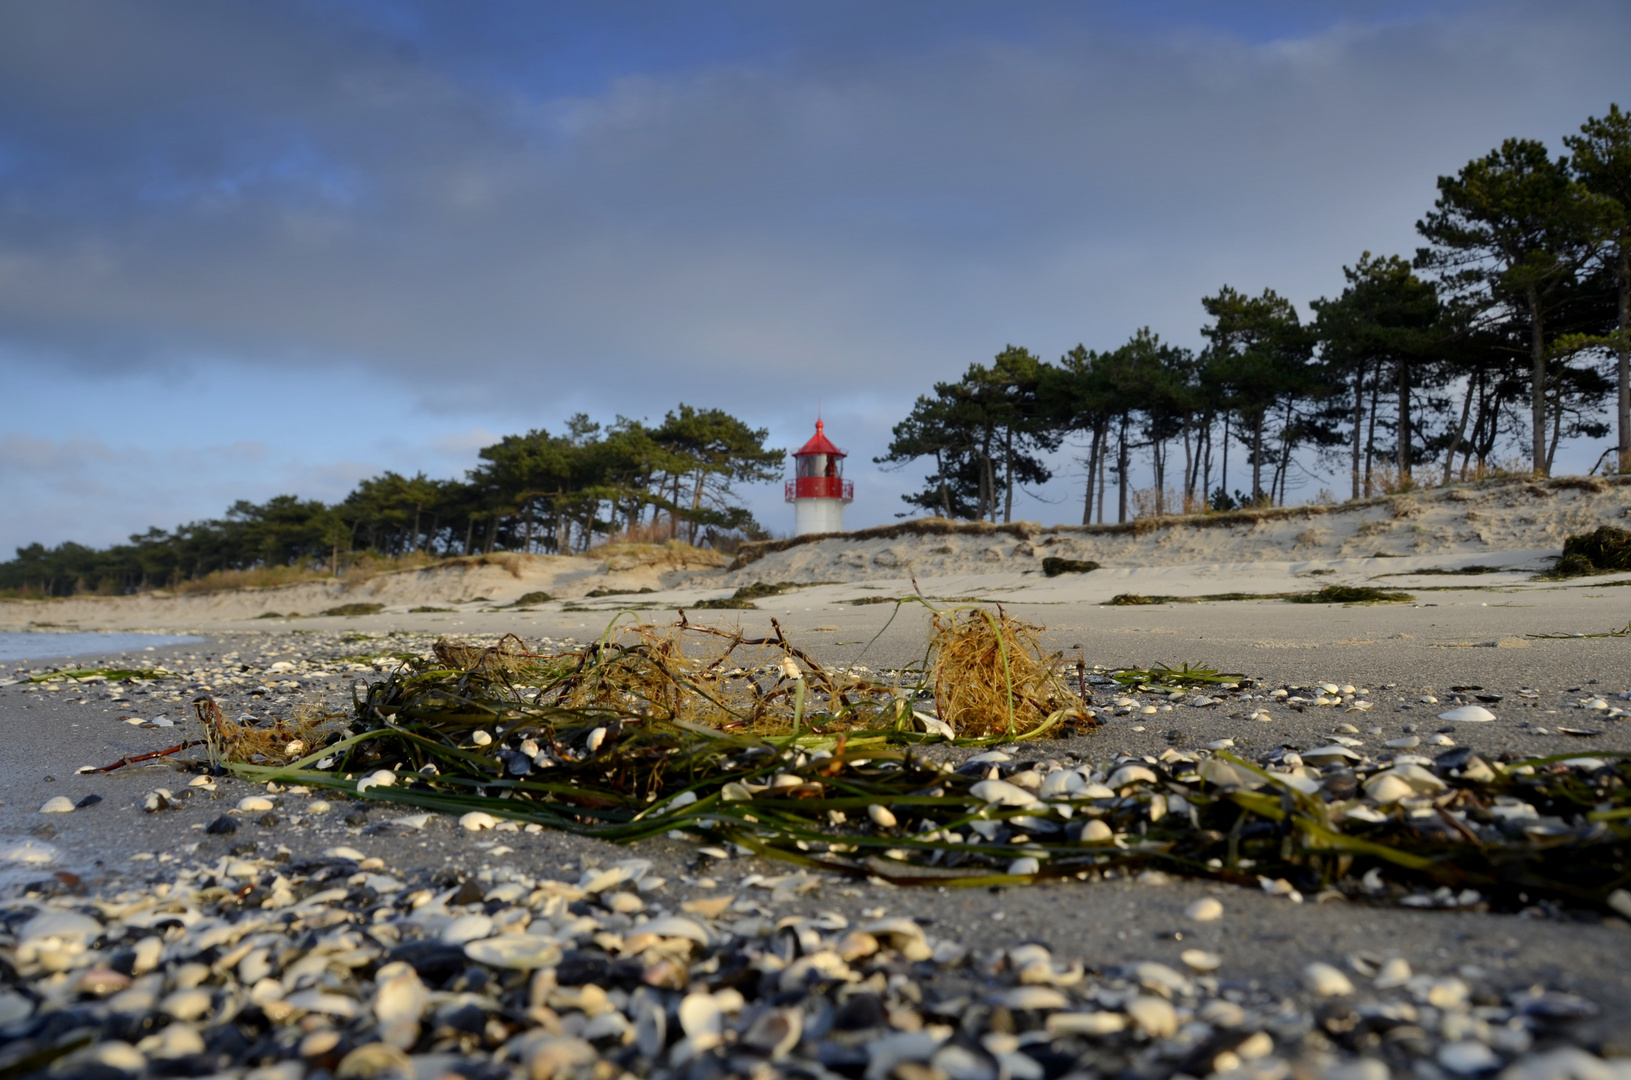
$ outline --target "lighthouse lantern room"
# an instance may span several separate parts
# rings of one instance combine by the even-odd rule
[[[826,438],[822,421],[817,419],[815,436],[794,453],[796,478],[786,481],[785,497],[795,508],[795,535],[843,531],[844,506],[853,500],[853,483],[842,479],[842,462],[846,454]]]

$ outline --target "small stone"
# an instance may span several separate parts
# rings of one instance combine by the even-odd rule
[[[238,822],[233,818],[227,815],[220,815],[205,828],[205,832],[211,835],[232,835],[238,830]]]

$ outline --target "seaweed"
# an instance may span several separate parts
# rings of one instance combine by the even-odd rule
[[[1074,574],[1091,572],[1101,568],[1101,564],[1091,560],[1079,560],[1050,556],[1042,559],[1042,567],[1044,574],[1048,577],[1054,577],[1069,573]]]
[[[384,610],[385,605],[381,603],[358,602],[341,605],[324,610],[321,614],[325,616],[360,616],[376,614]]]
[[[613,596],[649,594],[658,591],[650,587],[644,587],[637,589],[619,589],[602,587],[592,590],[584,595],[588,598],[596,599]],[[550,599],[547,594],[539,593],[532,593],[516,602],[515,606],[525,602],[539,602]],[[529,600],[528,597],[541,598],[541,600]]]
[[[1538,575],[1543,579],[1561,579],[1605,573],[1631,571],[1631,530],[1604,525],[1590,533],[1571,536],[1565,539],[1559,559],[1548,572]]]
[[[1611,753],[1486,763],[1453,749],[1407,797],[1368,802],[1355,798],[1389,763],[1328,770],[1169,750],[1159,760],[1122,756],[1056,785],[1047,766],[991,753],[958,769],[938,758],[933,743],[988,747],[1057,733],[1086,715],[1055,675],[1058,657],[1039,653],[1035,631],[994,610],[940,610],[924,661],[886,679],[826,668],[787,639],[778,625],[763,639],[681,621],[665,627],[619,619],[593,644],[555,653],[536,653],[513,635],[490,647],[446,641],[358,691],[344,736],[288,763],[274,741],[295,728],[261,734],[233,728],[201,702],[200,719],[231,770],[246,778],[330,788],[375,801],[468,815],[470,828],[500,817],[622,843],[669,835],[732,845],[805,867],[906,885],[1001,885],[1151,868],[1247,884],[1262,880],[1309,892],[1333,888],[1359,900],[1430,889],[1446,903],[1518,910],[1542,899],[1602,906],[1626,881],[1631,852],[1631,755]],[[1153,690],[1202,686],[1227,695],[1250,684],[1241,676],[1187,664],[1112,672],[1114,683]],[[937,717],[917,712],[912,701],[933,692]]]
[[[455,609],[435,606],[422,605],[412,607],[408,609],[409,613],[445,613],[453,611]]]
[[[534,604],[550,602],[554,599],[549,593],[541,591],[533,591],[524,594],[507,606],[514,608]]]
[[[1409,593],[1393,590],[1386,590],[1368,586],[1353,586],[1331,585],[1314,592],[1288,595],[1284,598],[1289,602],[1313,604],[1320,603],[1364,604],[1377,603],[1393,603],[1412,602],[1415,598]]]

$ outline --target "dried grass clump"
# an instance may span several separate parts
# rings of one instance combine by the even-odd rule
[[[1059,657],[1044,657],[1037,634],[1040,628],[1019,622],[999,610],[995,614],[982,609],[965,612],[961,619],[955,612],[935,614],[930,644],[933,687],[940,717],[961,737],[1021,735],[1044,725],[1069,697],[1053,672]]]
[[[203,731],[205,746],[212,765],[224,762],[256,764],[272,764],[296,759],[316,748],[319,724],[330,717],[318,704],[308,702],[298,705],[292,718],[272,720],[267,726],[255,726],[228,719],[213,698],[205,697],[194,701],[194,708]]]

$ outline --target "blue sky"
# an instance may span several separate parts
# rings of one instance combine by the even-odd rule
[[[486,440],[583,412],[656,418],[679,402],[732,409],[792,448],[807,438],[817,399],[858,483],[852,525],[891,520],[912,477],[870,466],[916,394],[1015,343],[1052,359],[1078,343],[1112,348],[1144,324],[1179,344],[1198,344],[1204,293],[1273,287],[1301,305],[1341,290],[1341,267],[1364,251],[1409,253],[1436,180],[1511,135],[1557,140],[1627,94],[1631,10],[1620,3],[1269,3],[681,2],[481,3],[56,0],[0,5],[0,453],[0,552],[30,540],[104,543],[282,492],[332,499],[380,469],[459,475]],[[1033,520],[1073,521],[1080,479],[1066,454],[1054,483],[1016,507]],[[785,530],[791,518],[771,485],[750,493],[762,522]]]

